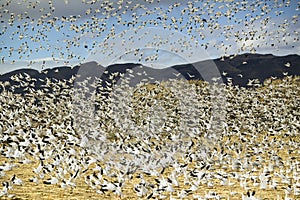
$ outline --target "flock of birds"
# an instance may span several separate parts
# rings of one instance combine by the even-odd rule
[[[299,43],[299,32],[297,28],[300,5],[300,1],[295,7],[291,8],[291,1],[282,1],[266,2],[257,0],[252,2],[244,1],[217,1],[213,3],[209,1],[162,2],[158,0],[148,0],[136,2],[132,1],[108,1],[82,0],[81,5],[70,1],[65,1],[65,5],[51,0],[47,2],[41,1],[10,1],[3,2],[0,9],[1,25],[2,29],[0,33],[3,40],[0,50],[3,54],[1,58],[2,63],[14,63],[19,60],[26,60],[30,66],[39,61],[43,65],[50,61],[58,62],[62,60],[68,65],[74,59],[82,63],[87,59],[89,55],[84,55],[85,50],[91,53],[100,48],[99,54],[105,58],[126,47],[131,42],[138,40],[144,41],[135,49],[127,49],[129,51],[135,52],[136,61],[150,62],[158,58],[160,54],[144,55],[144,51],[138,51],[138,48],[150,47],[158,50],[168,43],[181,45],[180,49],[171,47],[167,49],[174,53],[186,51],[188,56],[192,56],[194,50],[198,48],[222,50],[222,54],[227,55],[249,51],[254,53],[260,48],[277,48],[282,44],[294,49]],[[160,38],[160,33],[166,31],[171,34],[177,32],[182,33],[186,38],[175,38],[173,42]],[[153,40],[147,41],[143,40],[143,35],[134,35],[134,33],[149,27],[156,28],[145,35],[150,34]],[[64,15],[69,9],[82,10],[83,8],[87,10],[71,15]],[[295,15],[286,17],[286,8],[295,9]],[[45,60],[35,59],[32,55],[40,54],[47,55]],[[23,13],[21,6],[26,7]],[[53,60],[48,60],[50,54]]]
[[[135,74],[130,70],[125,74],[121,74],[122,79],[107,88],[101,87],[101,78],[89,78],[79,82],[76,76],[64,81],[44,80],[44,87],[36,90],[29,85],[28,92],[22,95],[5,90],[1,93],[0,150],[0,180],[3,186],[0,192],[1,198],[17,198],[35,193],[33,188],[45,185],[44,192],[48,190],[54,195],[58,193],[53,187],[46,189],[48,185],[70,191],[80,188],[88,188],[74,195],[94,193],[89,199],[100,198],[191,199],[253,199],[275,198],[296,199],[300,197],[299,106],[299,77],[286,76],[283,80],[267,79],[262,87],[248,89],[228,84],[210,84],[206,82],[177,79],[155,83],[143,82],[131,87],[128,82]],[[30,79],[29,75],[14,75],[15,80],[22,84]],[[0,82],[2,87],[8,83]],[[60,196],[52,196],[53,200]]]
[[[90,199],[97,198],[196,199],[239,199],[250,200],[268,198],[300,199],[299,103],[300,89],[300,77],[287,76],[281,80],[267,79],[263,85],[254,80],[248,84],[260,87],[248,89],[231,85],[177,79],[159,82],[141,82],[134,86],[128,83],[137,75],[128,70],[117,83],[113,74],[107,88],[102,86],[100,78],[89,78],[80,82],[75,75],[69,80],[44,79],[41,89],[34,89],[36,80],[26,73],[11,77],[21,87],[27,87],[25,94],[17,94],[7,90],[10,82],[0,82],[2,90],[0,97],[0,183],[0,198],[33,198],[35,188],[45,185],[44,194],[50,188],[53,199],[59,198],[58,187],[68,191],[82,190],[76,195],[93,194]],[[193,1],[168,3],[159,0],[131,1],[110,1],[82,0],[82,7],[87,9],[80,14],[69,15],[59,10],[58,1],[7,1],[1,3],[0,11],[1,25],[0,35],[2,39],[0,50],[2,64],[9,62],[13,64],[20,60],[27,60],[29,67],[39,61],[32,59],[39,54],[50,56],[53,62],[62,60],[68,65],[73,59],[83,63],[87,58],[83,50],[93,54],[98,50],[102,57],[116,56],[116,51],[122,49],[133,54],[139,63],[151,63],[158,59],[165,44],[170,46],[167,50],[176,54],[189,50],[188,56],[193,56],[193,51],[198,48],[221,50],[225,57],[234,48],[237,53],[248,51],[254,53],[261,47],[275,48],[282,44],[295,49],[299,43],[299,28],[291,31],[291,27],[297,27],[300,7],[299,1],[294,8],[296,14],[287,18],[284,12],[293,2],[287,0],[270,2],[260,1]],[[170,35],[162,38],[161,29]],[[11,9],[26,7],[25,12]],[[65,0],[65,8],[74,2]],[[48,58],[41,62],[43,67],[49,62]],[[179,32],[183,37],[171,37]],[[130,44],[139,44],[138,48]]]

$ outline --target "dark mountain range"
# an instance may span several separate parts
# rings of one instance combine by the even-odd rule
[[[29,75],[31,78],[35,78],[36,80],[28,81],[35,89],[42,88],[45,83],[44,80],[49,79],[53,81],[68,80],[73,76],[80,75],[74,80],[79,82],[83,80],[87,77],[97,77],[102,79],[102,86],[106,86],[112,84],[113,80],[118,83],[120,79],[127,78],[130,84],[134,85],[142,81],[148,81],[153,82],[157,80],[167,80],[172,78],[192,80],[203,80],[210,81],[214,77],[218,82],[222,82],[226,83],[228,78],[232,78],[233,84],[245,87],[247,87],[248,79],[257,79],[261,82],[272,76],[279,78],[284,77],[283,73],[288,73],[288,75],[300,75],[300,55],[275,56],[270,54],[243,54],[233,57],[234,58],[227,57],[222,60],[218,59],[202,61],[191,64],[186,64],[178,65],[162,69],[156,69],[132,63],[110,65],[106,68],[99,65],[95,62],[91,62],[85,63],[79,66],[72,67],[57,67],[50,69],[46,69],[40,72],[36,70],[26,68],[13,71],[0,76],[0,81],[4,82],[7,81],[11,84],[6,86],[6,90],[11,90],[11,86],[15,86],[21,84],[11,78],[17,74],[22,74],[24,78]],[[24,93],[24,89],[28,86],[21,86],[13,88],[15,93]],[[121,78],[120,74],[125,74]],[[290,67],[285,65],[289,63]]]

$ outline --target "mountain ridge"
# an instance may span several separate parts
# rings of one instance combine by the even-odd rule
[[[227,83],[227,79],[232,79],[232,84],[247,87],[248,79],[257,79],[261,82],[268,78],[272,77],[282,78],[284,73],[288,73],[288,75],[300,75],[300,55],[294,54],[283,56],[277,56],[270,54],[251,54],[247,53],[231,57],[231,56],[220,58],[201,61],[193,63],[175,65],[173,66],[161,69],[157,69],[146,66],[139,63],[122,63],[114,64],[104,67],[93,61],[72,67],[64,66],[45,69],[40,72],[38,70],[27,68],[19,69],[0,75],[0,81],[4,82],[8,81],[12,86],[18,83],[10,78],[17,74],[27,74],[31,77],[36,79],[35,88],[41,87],[42,83],[40,79],[44,79],[48,78],[52,80],[69,80],[72,76],[80,74],[81,76],[75,80],[82,80],[87,77],[99,77],[107,83],[111,83],[113,81],[109,78],[113,74],[128,74],[132,73],[132,80],[131,84],[135,85],[141,81],[146,79],[154,81],[159,79],[159,81],[174,78],[181,78],[189,80],[202,80],[211,81],[212,78],[219,78],[219,82]],[[115,81],[118,81],[121,77],[118,75],[114,77]],[[22,89],[18,89],[16,92],[22,92]],[[291,67],[286,67],[288,62]]]

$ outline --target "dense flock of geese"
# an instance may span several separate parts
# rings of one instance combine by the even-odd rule
[[[99,84],[100,80],[90,78],[76,83],[76,77],[65,81],[45,80],[43,89],[36,90],[32,88],[22,95],[5,90],[1,93],[0,150],[0,180],[3,186],[0,192],[1,198],[21,197],[18,191],[24,194],[35,193],[28,188],[24,191],[20,190],[28,184],[41,185],[55,185],[66,190],[72,190],[87,184],[89,188],[84,193],[94,192],[96,198],[109,198],[186,199],[230,199],[234,198],[253,199],[262,199],[266,197],[292,199],[296,199],[300,197],[299,118],[300,77],[287,76],[281,80],[267,79],[263,86],[248,89],[228,84],[209,84],[205,82],[176,79],[162,82],[148,83],[142,82],[135,86],[129,86],[128,81],[131,76],[124,75],[122,80],[105,89]],[[29,75],[14,75],[22,85],[27,81]],[[22,173],[22,166],[30,167],[28,176]],[[8,84],[1,82],[1,87]],[[55,89],[49,94],[49,89]]]
[[[213,2],[203,1],[164,2],[159,0],[131,1],[100,1],[90,0],[57,2],[52,0],[46,1],[10,1],[2,2],[0,10],[1,24],[2,28],[0,33],[3,39],[0,51],[4,53],[1,59],[3,63],[14,63],[20,59],[27,60],[29,66],[39,61],[43,65],[50,61],[57,62],[63,60],[68,65],[72,59],[82,63],[88,58],[82,52],[93,52],[95,48],[100,49],[100,53],[106,56],[115,55],[115,50],[126,49],[127,45],[138,40],[144,41],[140,46],[127,50],[134,52],[136,59],[149,62],[158,58],[160,54],[154,53],[148,56],[144,51],[137,49],[149,47],[157,50],[161,49],[165,44],[172,43],[175,47],[168,49],[174,53],[191,50],[197,48],[221,50],[222,54],[227,55],[235,53],[250,52],[254,53],[261,48],[274,49],[281,45],[291,48],[296,48],[299,43],[299,30],[297,26],[299,19],[300,2],[296,3],[289,0],[283,1],[266,2],[258,0],[252,2],[246,1],[225,1],[221,0]],[[179,37],[172,42],[160,37],[161,32],[167,31],[169,35],[176,32],[183,34],[187,38]],[[149,27],[156,28],[141,35],[134,35],[134,33]],[[39,53],[47,56],[43,61],[32,56]],[[145,41],[144,36],[151,34],[152,41]],[[176,48],[176,44],[181,44],[181,49]],[[69,10],[73,10],[75,14],[71,15]],[[15,42],[5,42],[10,40]],[[107,42],[112,40],[117,42]]]
[[[192,199],[256,199],[271,198],[300,199],[300,157],[299,124],[300,77],[287,76],[281,80],[267,79],[263,86],[255,81],[249,82],[250,90],[239,86],[178,79],[152,83],[141,82],[135,86],[129,85],[129,80],[137,75],[129,72],[118,81],[104,88],[97,77],[79,81],[74,77],[65,81],[46,78],[40,90],[34,87],[36,80],[26,73],[11,77],[21,87],[27,87],[23,95],[6,90],[10,82],[0,82],[2,90],[0,97],[0,179],[1,185],[0,198],[21,198],[34,192],[35,185],[57,186],[66,190],[88,187],[83,193],[95,193],[92,198]],[[285,15],[284,10],[294,2],[287,0],[270,2],[260,1],[189,1],[169,3],[158,0],[132,1],[109,1],[83,0],[76,9],[87,8],[83,13],[72,15],[57,12],[61,7],[66,8],[75,1],[53,1],[9,1],[1,2],[0,12],[1,24],[0,36],[2,40],[0,50],[2,64],[26,59],[29,66],[38,61],[33,59],[39,53],[49,56],[54,63],[62,59],[67,65],[73,58],[83,63],[86,59],[83,50],[90,52],[98,48],[103,56],[115,55],[116,49],[124,49],[134,54],[135,60],[152,62],[157,59],[165,44],[171,45],[170,51],[176,53],[197,48],[222,50],[225,57],[232,48],[237,48],[237,53],[248,51],[254,53],[261,47],[276,48],[280,43],[295,49],[299,43],[299,29],[289,31],[298,24],[300,2],[294,4],[295,15],[275,22],[270,16],[277,19]],[[174,42],[161,37],[156,28],[185,35]],[[147,45],[130,49],[125,48],[138,39]],[[149,27],[154,29],[141,35],[131,35]],[[154,40],[142,41],[149,33]],[[152,47],[154,55],[142,50]],[[12,10],[25,7],[25,11]],[[217,41],[208,41],[213,36]],[[285,67],[291,67],[291,63],[286,63]],[[41,65],[49,61],[48,57]],[[53,34],[59,37],[53,39]]]

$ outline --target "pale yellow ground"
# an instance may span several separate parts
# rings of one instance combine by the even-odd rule
[[[46,185],[42,183],[38,184],[29,182],[29,179],[35,175],[32,171],[33,167],[37,167],[38,163],[25,164],[15,163],[18,165],[12,170],[6,172],[6,177],[0,178],[0,182],[7,180],[13,176],[13,173],[24,182],[22,186],[14,186],[10,193],[15,194],[14,198],[19,199],[138,199],[138,198],[133,190],[134,185],[138,182],[137,178],[127,181],[123,187],[123,197],[121,198],[112,193],[108,192],[105,194],[98,194],[85,183],[83,177],[77,180],[76,184],[77,184],[76,188],[70,189],[72,188],[63,189],[58,185]],[[214,191],[226,198],[223,199],[242,199],[242,194],[246,194],[245,190],[241,188],[240,183],[235,181],[234,179],[230,179],[230,181],[236,183],[232,186],[220,186],[219,180],[214,180],[216,187],[212,187],[210,188],[203,184],[194,194],[204,195],[209,191]],[[284,188],[288,185],[279,183],[277,189],[270,189],[262,190],[258,188],[260,186],[254,187],[250,180],[248,181],[250,189],[256,191],[256,197],[260,197],[263,199],[284,199],[285,195]],[[296,153],[288,154],[288,148],[284,148],[279,151],[279,156],[283,158],[284,163],[293,157],[300,162],[300,157]],[[183,177],[178,177],[181,187],[175,188],[175,192],[173,194],[173,198],[182,189],[188,189],[189,186],[185,186],[183,183]],[[265,164],[267,165],[269,157],[267,151],[260,155],[265,159]],[[1,155],[0,160],[0,164],[7,162],[14,162],[13,160],[9,161]],[[299,200],[300,196],[295,196],[292,194],[288,197]],[[292,138],[284,138],[277,135],[277,139],[284,140],[289,140]],[[257,138],[257,142],[261,141],[265,134],[261,134],[261,136]],[[300,141],[299,137],[294,137],[291,139],[299,143]],[[165,176],[169,175],[171,168],[168,168],[164,174]],[[143,176],[150,182],[156,183],[145,175]],[[235,191],[239,193],[231,196],[229,193]],[[236,141],[235,137],[231,137],[230,141],[232,142]],[[232,168],[228,168],[225,172],[232,172]],[[274,172],[279,172],[279,168],[275,167]],[[252,156],[251,160],[255,160],[257,156]],[[187,198],[188,199],[194,198],[190,194]],[[225,142],[230,138],[223,138]],[[239,173],[245,173],[248,171],[246,170]],[[295,182],[292,179],[292,186]],[[194,168],[190,164],[189,167]],[[275,176],[273,172],[271,176]],[[217,170],[218,166],[214,169]],[[270,140],[276,136],[270,138]],[[246,145],[244,148],[248,148]],[[166,195],[170,195],[167,192]],[[278,180],[280,182],[279,177]]]
[[[38,161],[30,164],[21,164],[14,160],[9,160],[0,154],[0,166],[5,162],[15,163],[18,166],[9,171],[5,172],[6,176],[0,178],[0,183],[9,180],[14,174],[23,180],[23,186],[14,186],[10,193],[11,194],[15,194],[14,198],[17,199],[73,199],[139,199],[133,189],[135,184],[139,181],[134,175],[133,179],[126,182],[122,189],[123,197],[119,197],[112,193],[108,192],[104,194],[98,194],[84,182],[84,175],[77,179],[76,187],[72,189],[70,188],[62,189],[59,184],[57,185],[46,185],[42,183],[38,184],[29,182],[29,179],[36,175],[32,171],[34,167],[37,167]],[[250,153],[252,147],[259,144],[269,146],[268,151],[275,150],[282,160],[285,166],[280,170],[285,170],[291,167],[285,163],[300,161],[299,151],[295,147],[291,153],[287,152],[292,148],[288,145],[290,140],[299,145],[300,143],[300,139],[299,135],[285,137],[283,132],[277,132],[275,136],[269,136],[268,133],[257,133],[256,138],[252,138],[253,144],[243,143],[243,150],[241,154],[242,158],[245,152]],[[246,190],[241,187],[240,182],[238,182],[234,179],[228,179],[235,184],[232,186],[222,186],[219,184],[220,180],[213,180],[215,186],[210,188],[205,185],[200,185],[199,189],[193,193],[203,196],[210,191],[215,191],[226,199],[242,199],[242,194],[246,195]],[[247,180],[248,188],[252,191],[256,191],[255,197],[263,199],[285,199],[285,188],[289,185],[285,184],[282,184],[280,178],[275,178],[279,181],[277,189],[270,189],[270,188],[263,190],[258,187],[260,186],[253,186],[253,182]],[[228,145],[241,142],[237,136],[228,136],[221,139],[225,143],[215,147],[220,151],[220,146],[224,145],[229,140]],[[180,183],[180,187],[176,188],[172,195],[174,198],[183,189],[187,189],[191,186],[183,185],[183,177],[177,177]],[[294,171],[294,176],[291,171],[289,175],[291,177],[291,187],[295,185],[295,179],[300,177],[300,166],[297,167],[298,171]],[[262,164],[266,167],[270,161],[270,154],[267,152],[262,152],[260,155],[263,161]],[[253,169],[247,169],[238,173],[242,174],[251,173],[251,175],[258,175],[263,170],[263,166],[258,172],[251,172]],[[271,140],[281,141],[285,145],[282,147],[271,145]],[[300,199],[300,196],[294,196],[293,191],[288,196],[289,198],[296,199]],[[144,176],[148,182],[155,183],[154,179],[145,175]],[[280,169],[276,166],[270,176],[273,177],[275,172],[279,173]],[[261,142],[264,137],[268,137],[269,145]],[[250,160],[253,161],[257,159],[257,155],[251,154]],[[167,177],[172,169],[168,168],[163,175]],[[228,167],[224,172],[228,173],[233,172],[231,166]],[[221,166],[214,166],[215,170],[216,171],[220,170]],[[189,169],[193,169],[194,162],[188,166]],[[235,156],[233,152],[226,150],[228,154]],[[190,199],[194,196],[190,194],[186,199]],[[196,139],[197,144],[202,144],[201,141]],[[234,195],[230,195],[231,192],[238,192]],[[247,135],[248,139],[254,135]],[[297,82],[298,86],[294,87],[299,87],[300,82]],[[8,197],[2,197],[3,200]],[[170,194],[165,193],[169,197]],[[0,184],[0,191],[2,187]],[[262,88],[262,93],[264,88]]]

